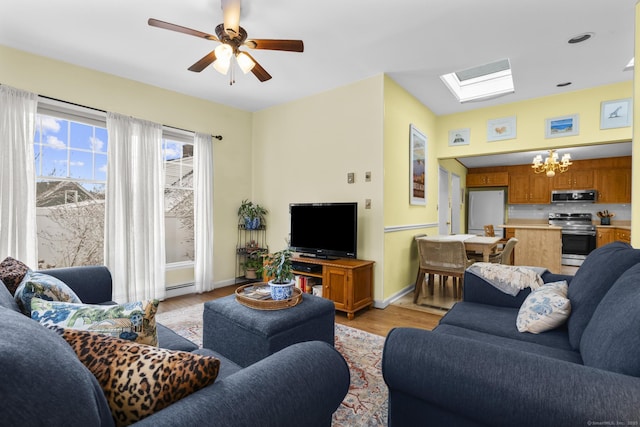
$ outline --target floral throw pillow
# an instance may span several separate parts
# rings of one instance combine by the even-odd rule
[[[95,376],[102,388],[117,426],[127,426],[166,407],[184,397],[214,382],[219,372],[220,360],[216,358],[182,351],[175,351],[139,344],[109,336],[82,331],[53,327],[71,346],[80,360]]]
[[[155,315],[159,304],[158,300],[146,300],[115,305],[95,305],[50,301],[37,298],[33,298],[31,302],[31,317],[46,326],[50,327],[54,326],[99,333],[143,344],[154,346],[158,345]]]
[[[6,257],[0,264],[0,279],[5,285],[11,294],[14,295],[16,290],[25,276],[30,270],[30,268],[22,262],[11,257]]]
[[[517,318],[516,325],[519,332],[528,332],[536,334],[556,328],[564,323],[567,319],[571,311],[571,304],[567,297],[568,289],[568,285],[566,281],[547,283],[529,294],[523,303],[519,311]]]
[[[31,317],[31,302],[33,298],[38,298],[51,301],[59,301],[77,303],[82,302],[72,289],[60,280],[52,276],[37,272],[29,271],[24,278],[16,290],[14,297],[17,304],[21,311],[27,316]]]

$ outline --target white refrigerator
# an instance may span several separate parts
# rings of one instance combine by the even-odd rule
[[[484,226],[490,224],[494,226],[496,236],[504,237],[503,229],[505,210],[505,190],[492,190],[490,191],[469,191],[468,200],[468,215],[467,226],[469,234],[484,235]]]

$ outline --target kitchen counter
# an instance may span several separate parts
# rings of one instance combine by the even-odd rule
[[[506,231],[505,238],[514,237],[518,239],[518,243],[514,249],[514,265],[525,265],[542,267],[546,268],[553,273],[561,273],[562,269],[562,228],[559,226],[552,226],[542,223],[537,224],[532,223],[528,224],[511,224],[503,225]]]
[[[506,224],[508,225],[503,225],[500,227],[506,228],[521,229],[550,230],[561,230],[561,226],[554,226],[547,224]]]
[[[604,225],[596,224],[596,228],[607,228],[620,229],[624,230],[631,231],[631,226],[618,225],[614,224],[610,225]]]

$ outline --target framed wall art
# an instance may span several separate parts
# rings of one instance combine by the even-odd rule
[[[470,145],[470,128],[465,128],[463,129],[449,130],[449,146]]]
[[[573,115],[564,116],[553,118],[545,119],[545,138],[549,138],[570,136],[579,135],[579,117],[578,113]]]
[[[632,120],[633,116],[632,111],[632,101],[630,97],[626,99],[622,99],[609,101],[603,101],[601,104],[601,118],[600,129],[606,129],[628,127],[632,125]]]
[[[489,142],[503,140],[512,139],[516,138],[516,116],[511,116],[502,118],[490,120],[487,121],[487,141]]]
[[[412,124],[410,126],[410,205],[426,205],[426,165],[427,137]]]

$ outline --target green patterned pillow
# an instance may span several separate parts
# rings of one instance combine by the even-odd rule
[[[31,304],[31,317],[46,326],[50,327],[54,326],[99,333],[147,345],[158,346],[155,316],[159,304],[158,300],[148,300],[115,305],[94,305],[70,303],[53,301],[46,301],[39,298],[33,298]]]
[[[82,302],[72,289],[60,280],[52,276],[37,272],[29,271],[24,277],[20,284],[16,289],[14,297],[17,304],[24,315],[31,316],[31,302],[33,298],[39,298],[44,300],[77,303]]]

